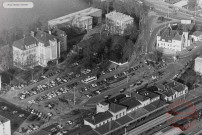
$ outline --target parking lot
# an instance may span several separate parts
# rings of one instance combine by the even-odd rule
[[[4,98],[10,101],[15,104],[27,109],[28,113],[31,114],[30,119],[34,119],[34,122],[29,123],[25,125],[25,129],[21,129],[21,132],[26,132],[30,133],[41,127],[39,123],[48,122],[48,123],[59,116],[67,113],[78,107],[83,108],[85,103],[92,99],[96,98],[100,100],[106,97],[102,95],[109,95],[110,91],[116,91],[112,90],[114,86],[120,82],[120,86],[126,81],[126,77],[132,78],[140,76],[140,71],[148,70],[148,67],[142,63],[130,68],[124,68],[116,69],[115,67],[111,67],[107,70],[100,72],[100,74],[95,70],[92,71],[88,69],[83,69],[80,73],[68,72],[58,72],[54,74],[51,73],[46,75],[41,76],[39,80],[35,80],[27,86],[22,87],[17,86],[15,87],[19,87],[13,91],[8,92],[8,94],[4,95]],[[87,82],[83,81],[90,77],[92,77],[95,76],[95,80]],[[121,92],[126,91],[125,84],[123,88],[118,86],[118,90]],[[138,82],[137,85],[141,85],[143,81],[135,79]],[[129,80],[131,84],[134,80],[133,79]]]
[[[12,134],[16,129],[20,128],[19,127],[30,114],[29,112],[25,111],[20,108],[10,104],[10,103],[5,102],[1,101],[0,104],[0,114],[5,117],[11,120]]]

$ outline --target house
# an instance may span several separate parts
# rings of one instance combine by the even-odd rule
[[[32,33],[28,36],[25,36],[21,39],[14,42],[12,46],[13,50],[13,65],[19,68],[24,69],[31,68],[38,65],[45,67],[46,67],[48,62],[50,61],[57,60],[60,56],[60,42],[58,42],[54,36],[48,33],[43,31],[37,30],[37,32],[30,32]]]
[[[194,71],[200,74],[201,76],[202,74],[202,56],[200,56],[195,59]]]
[[[65,26],[75,26],[82,29],[91,30],[94,25],[97,25],[101,23],[102,19],[102,10],[97,8],[89,7],[91,8],[89,8],[76,12],[60,17],[52,20],[49,20],[48,23],[49,28],[53,28],[56,27],[61,24]]]
[[[29,67],[33,67],[38,65],[38,59],[37,57],[38,51],[37,47],[38,49],[37,41],[33,36],[29,35],[30,36],[25,36],[21,39],[16,41],[15,40],[12,46],[13,50],[13,65],[18,68],[24,69]]]
[[[143,107],[143,105],[134,97],[127,97],[123,99],[122,99],[119,104],[127,107],[127,114],[132,112],[138,109],[139,108]]]
[[[44,66],[42,67],[46,67],[48,62],[49,61],[56,60],[58,60],[56,59],[60,57],[60,49],[57,48],[60,48],[60,42],[57,42],[56,38],[52,35],[50,34],[52,33],[48,33],[43,31],[38,30],[36,33],[35,37],[38,42],[38,56],[37,56],[39,61],[39,65]]]
[[[160,99],[160,95],[157,94],[153,92],[145,90],[146,91],[143,91],[139,92],[140,95],[150,98],[150,103],[154,102]]]
[[[185,48],[189,46],[190,46],[191,42],[190,43],[189,33],[187,28],[185,25],[183,31],[175,30],[173,30],[171,26],[167,28],[166,28],[161,31],[159,35],[157,35],[157,47],[163,48],[175,51],[175,52],[180,51],[181,51]]]
[[[94,129],[103,125],[111,121],[113,117],[113,115],[108,111],[104,112],[100,112],[89,118],[84,119],[84,125],[88,125],[92,128]]]
[[[134,97],[143,105],[143,107],[149,104],[150,104],[151,100],[150,102],[150,98],[143,95],[138,94],[138,91],[136,94],[135,92],[131,95]]]
[[[200,31],[195,31],[191,36],[191,37],[193,40],[193,41],[197,42],[198,41],[202,41],[202,32]]]
[[[161,94],[162,99],[163,99],[167,101],[171,101],[188,93],[188,88],[187,86],[180,83],[176,81],[171,81],[163,85],[159,86],[158,85],[159,90],[158,93]]]
[[[0,116],[0,135],[11,135],[11,124],[10,120],[2,116]]]
[[[168,89],[164,87],[166,86],[162,85],[159,85],[159,91],[156,93],[159,93],[161,95],[161,99],[167,101],[171,101],[176,98],[175,95],[176,97],[176,92]]]
[[[113,120],[115,120],[124,116],[127,114],[127,107],[119,104],[114,103],[110,103],[109,111],[113,116]]]
[[[121,13],[114,11],[112,12],[111,12],[107,14],[106,15],[106,28],[110,33],[117,34],[124,34],[124,33],[126,29],[131,27],[132,25],[133,27],[134,18],[131,17],[122,13]]]

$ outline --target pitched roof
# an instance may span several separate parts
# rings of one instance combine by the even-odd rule
[[[134,92],[133,95],[136,99],[142,102],[147,100],[150,99],[150,98],[139,94]]]
[[[93,117],[84,119],[90,123],[94,124],[95,125],[100,123],[101,122],[113,117],[113,115],[108,111],[104,112],[102,112],[95,114]]]
[[[174,91],[180,92],[184,90],[185,90],[185,86],[181,84],[180,84],[172,89],[176,90]]]
[[[127,97],[122,101],[121,100],[120,104],[126,106],[128,110],[129,110],[142,104],[134,97]]]
[[[126,109],[126,107],[115,103],[110,103],[109,111],[114,112],[112,113],[116,113],[122,110]]]
[[[155,93],[148,91],[142,91],[144,92],[140,92],[140,94],[150,98],[151,99],[158,97],[159,97],[159,95]]]
[[[127,96],[124,94],[120,94],[116,96],[109,99],[108,101],[110,102],[114,102],[119,103],[121,99],[125,98]]]
[[[169,28],[165,29],[161,34],[160,33],[161,39],[164,39],[167,43],[169,40],[172,41],[172,39],[179,40],[181,40],[181,36],[177,30],[172,30]]]
[[[200,31],[196,31],[191,35],[197,36],[197,37],[201,35],[202,35],[202,32]]]
[[[163,84],[159,84],[157,85],[158,89],[159,90],[164,90],[165,86]]]
[[[176,40],[181,41],[181,34],[180,36],[178,32],[174,37],[173,40]]]
[[[18,48],[22,50],[26,50],[25,46],[29,46],[30,45],[38,43],[37,42],[37,40],[32,36],[26,36],[26,37],[16,41],[14,41],[13,46],[16,46],[14,47]]]
[[[50,39],[52,42],[55,38],[56,40],[56,37],[46,32],[42,31],[39,30],[39,32],[38,30],[35,36],[36,40],[42,43],[44,43],[45,46],[49,46],[50,44],[49,43]]]
[[[174,91],[173,91],[169,89],[167,90],[157,92],[165,95],[169,97],[174,95],[175,94]]]

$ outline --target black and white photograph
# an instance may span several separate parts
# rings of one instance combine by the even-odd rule
[[[0,0],[0,135],[202,135],[202,122],[201,118],[202,110],[202,0]]]

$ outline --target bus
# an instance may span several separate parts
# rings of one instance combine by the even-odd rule
[[[97,77],[96,76],[92,76],[92,77],[89,76],[85,79],[84,79],[80,81],[86,84],[87,84],[96,80],[97,80]]]

